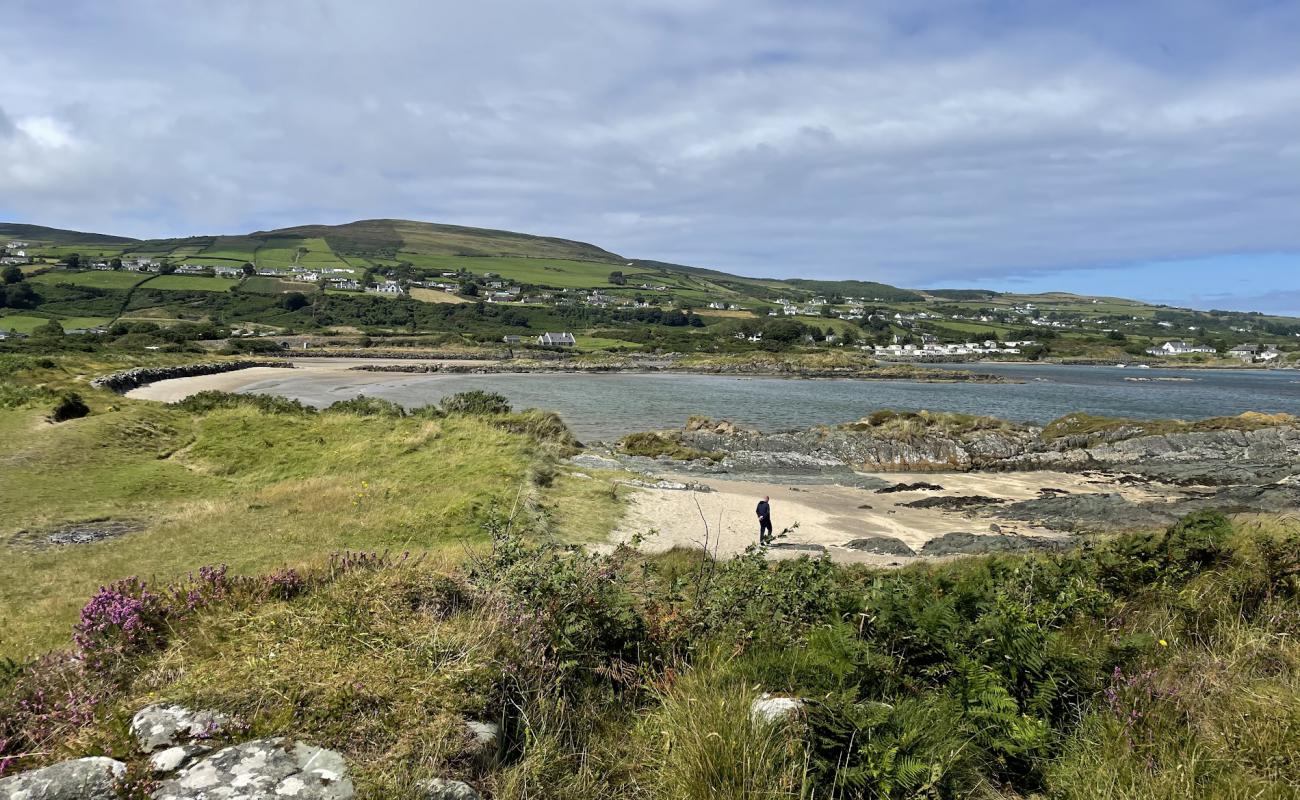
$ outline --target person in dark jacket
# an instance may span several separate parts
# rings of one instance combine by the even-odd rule
[[[768,542],[772,534],[772,527],[770,505],[770,497],[766,496],[757,504],[756,512],[760,526],[760,544],[764,544]]]

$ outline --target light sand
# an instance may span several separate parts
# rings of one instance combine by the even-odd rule
[[[261,381],[285,378],[285,368],[265,367],[253,367],[229,372],[159,381],[128,391],[126,397],[164,402],[176,402],[199,392],[211,390],[233,392]],[[499,363],[485,360],[319,358],[293,359],[294,371],[309,372],[313,375],[327,375],[333,373],[345,375],[349,383],[382,383],[412,377],[412,373],[359,371],[351,368],[362,365],[378,365],[451,364],[475,366]]]
[[[1148,488],[1117,485],[1106,480],[1104,487],[1085,475],[1046,471],[1007,473],[888,473],[875,476],[891,483],[926,482],[943,486],[943,491],[914,491],[880,494],[873,490],[832,485],[790,485],[667,475],[668,480],[701,481],[716,491],[708,492],[640,488],[628,498],[628,512],[611,538],[615,542],[627,542],[635,535],[647,536],[641,548],[655,553],[677,546],[707,548],[718,556],[736,555],[758,540],[758,524],[754,508],[763,495],[770,495],[774,529],[794,528],[782,542],[823,545],[835,560],[883,565],[908,562],[910,557],[872,554],[838,547],[851,540],[874,535],[894,537],[918,552],[929,540],[954,531],[994,535],[989,526],[997,524],[1003,533],[1060,538],[1065,533],[994,517],[987,512],[991,507],[964,511],[907,508],[901,505],[924,497],[981,495],[1018,501],[1039,497],[1039,488],[1050,487],[1076,494],[1117,491],[1132,500],[1149,500],[1156,496]],[[773,557],[798,557],[797,550],[774,550]]]

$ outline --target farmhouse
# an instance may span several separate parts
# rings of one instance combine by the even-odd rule
[[[399,296],[405,294],[404,289],[395,281],[388,280],[374,287],[367,287],[366,291],[370,293],[392,295]]]
[[[577,345],[575,338],[572,333],[567,332],[555,333],[546,332],[538,337],[538,344],[545,346],[555,346],[568,347]]]
[[[234,278],[239,278],[242,274],[242,269],[237,267],[223,266],[218,266],[214,268],[214,273],[217,277]]]
[[[522,337],[518,335],[504,335],[503,338],[503,342],[507,344],[516,345],[521,343]]]
[[[1180,355],[1200,353],[1214,354],[1216,350],[1212,347],[1201,345],[1194,345],[1182,340],[1170,340],[1156,348],[1149,348],[1146,352],[1152,355]]]

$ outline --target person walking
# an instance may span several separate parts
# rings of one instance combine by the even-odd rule
[[[771,538],[773,529],[771,519],[770,500],[770,496],[764,496],[757,506],[756,511],[760,526],[760,544],[766,544]]]

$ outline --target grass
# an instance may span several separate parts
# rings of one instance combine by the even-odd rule
[[[684,445],[680,440],[680,435],[675,433],[639,432],[622,437],[617,444],[619,451],[631,455],[651,458],[666,457],[677,460],[694,460],[699,459],[720,460],[721,454],[708,452]]]
[[[314,284],[297,282],[279,278],[264,276],[254,276],[245,279],[241,285],[242,289],[249,292],[263,294],[278,294],[296,291],[306,293],[315,291],[319,288]]]
[[[14,330],[20,333],[32,333],[35,329],[48,323],[51,318],[57,319],[65,329],[82,328],[87,328],[107,325],[111,320],[105,317],[41,317],[32,315],[16,314],[7,314],[0,317],[0,329],[7,331]]]
[[[433,303],[447,303],[458,304],[471,302],[469,299],[440,290],[417,287],[410,289],[409,293],[411,298],[424,302]]]
[[[226,278],[196,275],[179,275],[174,274],[156,276],[143,285],[147,288],[163,290],[182,291],[201,291],[224,292],[237,285],[238,281]]]
[[[95,288],[114,289],[130,288],[148,279],[150,275],[124,271],[99,271],[77,272],[51,271],[29,278],[35,283],[52,284],[68,284]]]
[[[23,655],[41,651],[63,639],[75,618],[78,599],[99,584],[132,573],[166,578],[182,574],[198,562],[225,562],[242,571],[259,571],[284,563],[304,563],[335,549],[453,549],[482,541],[481,523],[528,490],[530,469],[549,452],[526,435],[511,434],[474,417],[454,416],[439,420],[396,419],[334,413],[301,417],[267,414],[244,408],[195,415],[147,403],[99,400],[101,413],[53,426],[42,421],[43,407],[0,411],[0,513],[9,531],[46,531],[84,520],[109,519],[137,522],[143,529],[118,540],[62,549],[10,551],[0,569],[0,654]]]

